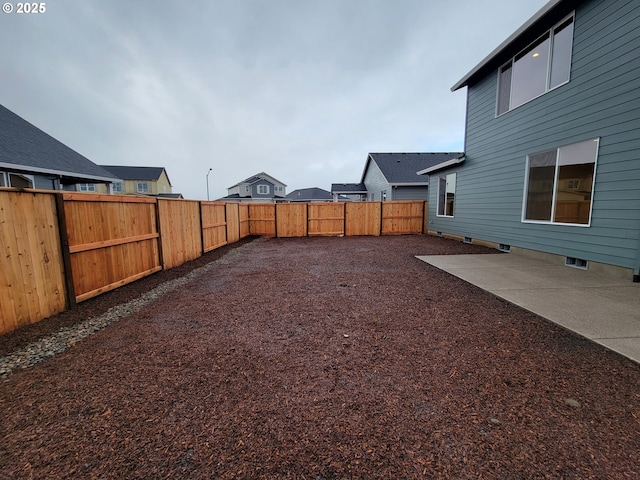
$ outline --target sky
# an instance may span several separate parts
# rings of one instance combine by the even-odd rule
[[[190,199],[207,199],[207,172],[211,200],[225,196],[228,187],[263,171],[287,185],[287,194],[297,189],[316,187],[329,191],[332,183],[360,183],[368,152],[442,152],[463,151],[466,89],[451,93],[450,88],[547,2],[543,0],[136,0],[48,0],[42,13],[18,14],[16,1],[12,13],[0,13],[0,103],[98,165],[165,166],[174,191]]]

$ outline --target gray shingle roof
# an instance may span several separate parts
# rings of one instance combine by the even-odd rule
[[[362,181],[371,160],[375,161],[385,177],[390,184],[428,184],[428,177],[421,175],[417,175],[417,172],[452,159],[461,157],[464,152],[438,152],[434,153],[370,153],[363,174]]]
[[[315,187],[311,187],[313,188],[299,189],[294,191],[286,195],[286,198],[295,201],[323,201],[332,200],[332,194],[325,190]]]
[[[166,175],[166,170],[162,167],[129,166],[120,166],[102,165],[100,166],[110,172],[118,178],[124,180],[155,181],[159,179],[164,170]],[[170,180],[168,184],[171,184]]]
[[[366,193],[367,191],[365,185],[361,183],[333,183],[331,186],[331,192],[336,193],[346,194],[351,193]]]
[[[0,168],[31,173],[49,174],[58,176],[67,177],[67,183],[71,180],[85,181],[89,180],[100,181],[110,181],[115,180],[115,176],[22,118],[0,104]]]

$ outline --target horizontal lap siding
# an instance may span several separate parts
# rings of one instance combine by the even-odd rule
[[[457,171],[455,218],[436,217],[437,187],[431,190],[430,229],[618,265],[636,269],[640,232],[640,110],[640,55],[640,14],[634,1],[591,1],[576,11],[571,78],[570,82],[495,119],[497,76],[495,71],[469,89],[465,165],[445,173]],[[521,219],[527,154],[561,146],[600,136],[591,227],[521,223]],[[430,184],[436,185],[437,173],[432,175]]]

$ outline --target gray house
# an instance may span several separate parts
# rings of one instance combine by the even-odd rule
[[[429,232],[473,240],[487,241],[506,250],[517,249],[525,253],[543,252],[569,265],[585,268],[606,266],[638,281],[640,274],[640,2],[624,0],[552,0],[452,87],[453,92],[467,86],[467,111],[464,158],[420,171],[434,179],[429,194]]]
[[[417,174],[418,171],[462,156],[461,152],[452,153],[369,153],[365,165],[361,179],[360,184],[332,184],[332,195],[362,196],[364,200],[376,201],[393,200],[427,200],[427,195],[429,184],[429,178]]]
[[[0,187],[34,188],[54,190],[78,190],[78,184],[108,184],[117,180],[115,176],[36,127],[0,104]]]
[[[238,183],[228,188],[228,195],[222,199],[226,200],[264,202],[274,202],[285,199],[286,193],[286,185],[266,173],[261,172]]]

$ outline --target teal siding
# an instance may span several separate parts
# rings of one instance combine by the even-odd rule
[[[392,197],[386,197],[390,200],[422,200],[426,201],[428,197],[428,186],[400,186],[398,187],[392,187]]]
[[[387,200],[391,200],[391,187],[375,161],[370,161],[366,174],[363,181],[368,193],[368,199],[374,201],[382,201],[382,192],[386,192]]]
[[[496,118],[497,70],[468,88],[466,163],[441,174],[458,171],[455,218],[436,217],[436,187],[430,191],[430,229],[631,268],[638,274],[640,266],[640,87],[640,4],[635,0],[594,0],[585,2],[576,10],[570,82]],[[526,159],[527,154],[600,137],[591,227],[521,223]],[[440,172],[431,174],[431,184],[435,186]]]

